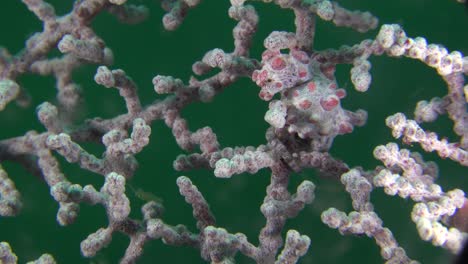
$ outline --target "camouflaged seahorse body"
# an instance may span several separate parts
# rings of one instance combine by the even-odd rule
[[[264,119],[275,128],[286,128],[290,134],[296,133],[300,137],[306,139],[316,139],[327,136],[331,142],[335,136],[352,132],[356,113],[345,110],[341,107],[340,100],[346,96],[346,90],[339,89],[334,74],[336,65],[328,63],[316,52],[310,56],[303,51],[291,48],[289,54],[282,53],[278,50],[267,49],[262,55],[262,68],[254,72],[252,78],[261,88],[259,95],[261,99],[268,101],[272,99],[275,94],[280,93],[282,97],[278,100],[272,100]],[[362,110],[357,113],[360,117],[365,119],[365,114]]]

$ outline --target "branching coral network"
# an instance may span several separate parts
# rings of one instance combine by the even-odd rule
[[[221,49],[214,44],[191,68],[196,77],[185,80],[166,75],[157,75],[151,80],[158,99],[148,104],[142,102],[135,82],[123,70],[114,68],[113,62],[119,56],[93,28],[93,21],[103,13],[110,13],[123,23],[138,24],[148,17],[150,9],[126,0],[77,0],[65,15],[57,15],[54,6],[43,0],[21,0],[43,25],[42,30],[31,35],[17,54],[0,47],[0,110],[9,109],[15,102],[22,107],[30,107],[29,89],[20,80],[23,75],[52,76],[56,81],[56,96],[35,105],[37,118],[43,127],[42,131],[31,130],[21,135],[0,139],[0,163],[19,163],[30,175],[39,177],[58,206],[56,220],[60,226],[72,226],[79,216],[81,206],[99,206],[105,209],[107,224],[85,235],[79,247],[83,258],[93,258],[110,245],[116,234],[122,234],[130,239],[119,263],[137,263],[146,245],[157,239],[170,246],[195,247],[203,260],[213,263],[236,263],[241,255],[255,263],[296,263],[320,241],[296,228],[288,228],[288,222],[314,203],[316,186],[313,176],[304,180],[295,187],[288,186],[292,177],[311,168],[317,175],[341,185],[350,196],[352,211],[332,207],[318,212],[323,223],[343,235],[365,236],[373,239],[385,263],[417,263],[418,256],[402,246],[375,208],[370,196],[380,189],[390,196],[399,196],[412,204],[411,219],[421,239],[457,255],[467,239],[468,221],[468,201],[462,188],[440,186],[438,165],[416,151],[414,146],[419,146],[420,152],[434,153],[460,167],[468,167],[468,118],[467,109],[468,87],[463,76],[468,75],[468,58],[458,51],[451,51],[422,37],[412,37],[398,24],[381,24],[370,12],[349,10],[333,0],[231,0],[227,13],[234,21],[232,50]],[[412,59],[428,66],[446,82],[445,94],[415,103],[413,116],[400,112],[393,113],[384,120],[396,141],[375,146],[373,156],[382,163],[376,167],[353,166],[333,154],[335,138],[357,132],[368,122],[366,109],[349,110],[343,105],[352,90],[348,87],[341,87],[337,80],[337,66],[349,65],[351,82],[357,92],[366,92],[373,83],[370,58],[383,56]],[[255,146],[228,146],[221,144],[216,129],[206,125],[190,131],[190,117],[181,112],[188,107],[209,102],[243,79],[258,87],[258,100],[270,103],[261,122],[266,121],[265,143]],[[187,203],[192,207],[196,229],[164,219],[165,206],[161,199],[148,199],[139,209],[128,197],[133,188],[128,183],[138,176],[139,154],[151,145],[155,123],[162,122],[168,127],[181,151],[174,159],[173,168],[180,176],[174,182]],[[196,169],[204,169],[208,177],[216,177],[228,182],[240,174],[257,174],[261,169],[270,172],[269,184],[259,210],[265,221],[256,238],[230,230],[215,218],[203,189],[197,187],[188,176]],[[94,116],[81,121],[79,113],[86,99],[74,77],[74,71],[91,65],[95,69],[94,82],[101,86],[117,90],[127,111],[108,118]],[[293,12],[295,31],[272,31],[263,41],[264,50],[260,57],[253,56],[251,51],[260,17],[256,6],[272,5]],[[314,41],[318,37],[317,19],[362,33],[375,30],[374,37],[347,46],[325,49],[316,48]],[[4,219],[18,217],[24,206],[13,175],[0,165],[0,226]],[[161,0],[165,13],[162,19],[164,29],[172,32],[195,18],[190,16],[201,0]],[[82,170],[104,177],[102,186],[76,184],[63,169],[64,163],[77,164]],[[455,136],[449,139],[425,128],[426,124],[443,118],[449,119]],[[18,263],[14,244],[0,242],[0,263]],[[30,263],[57,263],[52,254],[44,254]],[[90,144],[101,146],[103,150],[99,155],[87,149]],[[130,209],[142,211],[139,217],[132,215]]]

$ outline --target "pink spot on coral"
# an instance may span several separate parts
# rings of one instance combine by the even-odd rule
[[[336,97],[337,95],[339,99],[343,99],[346,95],[346,91],[343,89],[338,89],[335,93]]]
[[[266,91],[262,89],[259,94],[259,97],[264,100],[267,101],[271,100],[273,96],[272,94],[267,91]]]
[[[299,77],[302,78],[306,77],[307,76],[307,72],[304,70],[300,70],[299,73]]]
[[[320,102],[320,104],[325,111],[330,111],[336,107],[339,103],[339,98],[333,95],[325,99],[321,99]]]
[[[264,70],[260,72],[255,75],[255,79],[256,83],[260,86],[263,86],[264,85],[266,80],[268,76],[268,72],[265,70]]]
[[[309,57],[306,52],[298,50],[291,50],[291,55],[300,62],[304,64],[308,64],[310,60],[309,61]]]
[[[328,86],[330,87],[328,88],[333,90],[337,88],[337,87],[336,83],[332,83]]]
[[[293,93],[294,98],[295,97],[298,97],[299,95],[299,93],[296,89]]]
[[[281,70],[285,68],[286,67],[286,63],[282,58],[278,57],[274,58],[271,62],[271,66],[273,70]]]
[[[303,110],[308,109],[311,105],[312,103],[308,100],[304,100],[299,103],[299,107],[303,109]]]
[[[265,50],[262,54],[262,60],[265,61],[266,61],[280,54],[280,52],[279,51]]]
[[[273,89],[269,89],[275,93],[279,91],[280,91],[283,86],[284,85],[280,82],[275,82],[273,86],[271,88]]]
[[[307,85],[307,87],[310,92],[314,92],[316,89],[316,85],[315,83],[311,81],[311,83],[310,81]]]

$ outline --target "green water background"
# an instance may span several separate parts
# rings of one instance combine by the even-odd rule
[[[162,10],[157,1],[130,1],[130,3],[143,3],[150,8],[150,18],[139,25],[124,25],[108,14],[100,14],[91,25],[114,52],[115,62],[112,68],[123,68],[139,86],[139,95],[144,105],[162,96],[155,94],[150,80],[157,74],[171,75],[186,81],[192,75],[191,64],[200,59],[208,49],[219,48],[229,51],[233,49],[232,30],[236,22],[227,16],[228,0],[206,0],[190,13],[180,28],[173,32],[166,32],[161,25]],[[150,145],[137,155],[140,167],[130,184],[163,198],[166,209],[164,221],[170,224],[186,224],[192,231],[196,230],[191,208],[179,194],[175,181],[178,176],[185,175],[191,178],[210,204],[218,225],[233,233],[242,231],[256,245],[258,233],[265,221],[259,210],[269,181],[269,173],[265,169],[256,175],[244,174],[228,179],[216,179],[211,171],[202,170],[184,173],[173,171],[172,161],[181,152],[168,128],[161,121],[153,123]],[[354,91],[349,78],[349,66],[339,66],[337,72],[339,86],[347,89],[348,97],[341,102],[345,108],[352,110],[362,108],[369,112],[368,124],[353,133],[336,139],[331,152],[352,166],[362,165],[369,170],[380,163],[372,157],[372,150],[376,145],[394,141],[384,123],[384,117],[397,112],[411,113],[417,101],[446,94],[446,86],[434,70],[417,61],[374,56],[371,61],[373,82],[368,92],[360,93]],[[117,263],[126,248],[128,237],[115,233],[111,244],[91,260],[80,256],[79,244],[89,234],[107,225],[103,207],[82,205],[79,217],[72,226],[62,227],[57,224],[55,218],[58,207],[45,184],[15,163],[3,162],[2,164],[21,192],[24,204],[21,214],[13,218],[0,218],[0,241],[9,241],[21,263],[37,258],[43,253],[48,252],[54,255],[58,263]],[[329,229],[320,220],[320,212],[332,206],[348,212],[352,209],[349,196],[340,184],[318,178],[312,171],[305,171],[291,178],[290,190],[293,191],[302,180],[311,180],[317,185],[316,200],[294,219],[288,221],[286,229],[295,229],[311,238],[310,250],[299,263],[382,263],[379,251],[373,240],[366,237],[341,236],[336,230]],[[410,37],[423,36],[431,43],[442,43],[451,51],[456,49],[468,55],[468,15],[463,6],[455,1],[419,0],[408,1],[345,0],[337,1],[345,7],[370,11],[380,19],[380,23],[400,23]],[[208,104],[196,103],[183,110],[182,115],[188,120],[191,131],[206,126],[212,127],[223,147],[257,145],[265,143],[264,133],[267,127],[263,117],[269,105],[258,98],[258,87],[247,79],[242,79]],[[388,197],[379,188],[372,195],[376,210],[410,256],[424,263],[448,263],[452,257],[449,253],[420,240],[410,215],[413,202],[396,197]],[[29,130],[45,131],[36,119],[34,108],[45,100],[54,102],[55,94],[54,79],[27,74],[17,80],[32,94],[31,107],[24,109],[12,104],[0,113],[0,139],[22,135]],[[0,44],[16,54],[24,45],[24,41],[33,33],[42,29],[41,24],[19,0],[3,0],[0,6]],[[108,118],[125,112],[124,104],[116,90],[102,88],[92,81],[97,65],[89,65],[76,71],[73,78],[82,85],[86,105],[81,118],[98,116]],[[255,36],[251,56],[258,58],[263,50],[263,39],[273,30],[295,31],[292,12],[283,10],[276,6],[254,3],[260,17],[259,29]],[[206,263],[200,258],[198,250],[192,248],[166,246],[159,240],[148,243],[138,263]],[[373,38],[378,30],[363,34],[318,20],[315,44],[316,49],[336,48],[344,44],[355,44],[366,38]],[[463,188],[467,191],[466,169],[449,160],[440,160],[435,154],[427,154],[425,159],[438,161],[441,173],[439,181],[444,189]],[[102,177],[82,170],[75,164],[70,165],[60,158],[63,171],[72,182],[100,187],[103,182]],[[424,127],[456,140],[451,128],[452,123],[445,117],[436,123]],[[72,7],[72,1],[52,0],[58,14],[64,14]],[[144,203],[128,190],[132,205],[132,216],[140,218],[139,207]],[[102,146],[84,145],[86,149],[98,156],[102,153]],[[237,263],[253,263],[250,259],[240,256]],[[411,150],[419,150],[419,146],[412,146]]]

